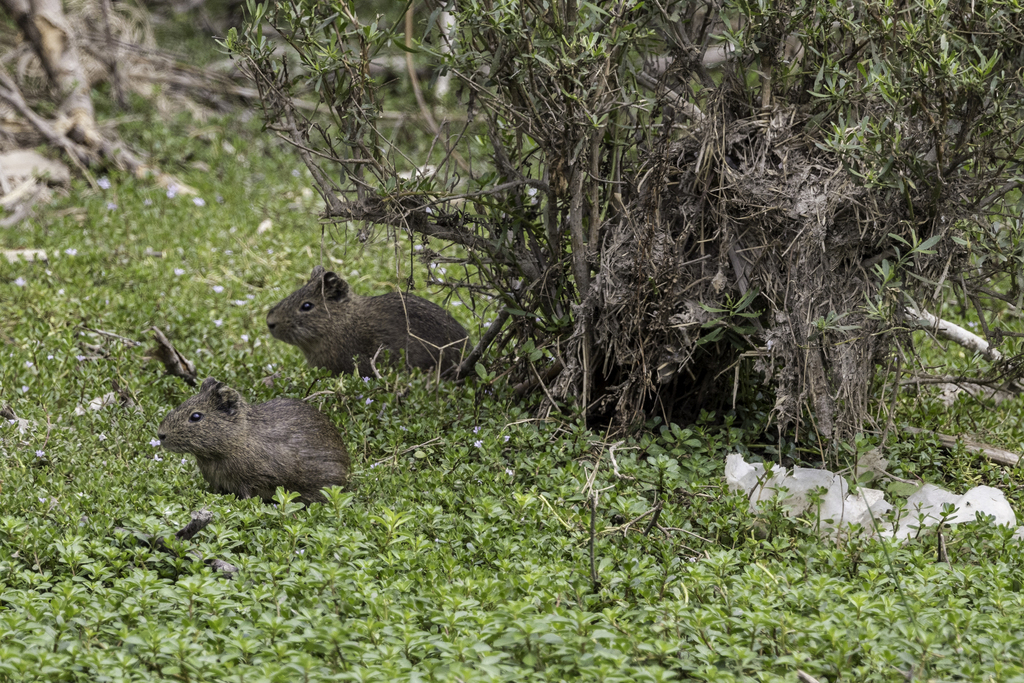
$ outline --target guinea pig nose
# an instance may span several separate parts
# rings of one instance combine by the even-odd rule
[[[166,434],[162,433],[158,433],[157,435],[159,440],[162,441],[166,438]]]

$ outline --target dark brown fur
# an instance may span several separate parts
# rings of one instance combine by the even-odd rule
[[[267,324],[273,337],[301,348],[310,366],[327,368],[334,373],[350,373],[356,368],[352,358],[357,357],[360,376],[372,376],[370,361],[380,348],[390,352],[393,362],[403,350],[408,366],[429,369],[440,364],[441,371],[446,370],[460,361],[469,337],[464,328],[439,306],[414,295],[397,293],[366,297],[355,294],[344,280],[319,265],[313,270],[309,281],[268,311]]]
[[[258,497],[270,503],[278,486],[300,494],[299,501],[307,504],[326,501],[320,489],[335,485],[344,486],[348,480],[349,458],[341,436],[329,418],[301,400],[281,398],[255,405],[247,403],[237,391],[212,378],[207,378],[198,393],[167,414],[159,427],[158,436],[164,448],[173,452],[192,454],[212,492],[233,494],[240,498]]]

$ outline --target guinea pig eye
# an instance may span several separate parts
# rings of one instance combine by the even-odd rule
[[[308,311],[312,310],[314,306],[313,303],[306,301],[308,302],[303,302],[300,307],[301,312],[302,311]]]
[[[189,417],[189,422],[196,422],[200,421],[203,417],[203,413],[199,412],[193,412]]]

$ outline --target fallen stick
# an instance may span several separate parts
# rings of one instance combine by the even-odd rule
[[[210,523],[214,515],[208,510],[192,511],[190,522],[175,534],[176,539],[180,541],[187,541],[191,539]],[[215,570],[220,572],[228,578],[232,578],[239,568],[222,560],[214,558],[206,558],[197,549],[191,549],[184,553],[195,560],[203,562]],[[138,533],[127,529],[120,528],[118,529],[132,535],[141,542],[153,549],[178,557],[180,553],[166,544],[164,537]]]
[[[984,339],[960,326],[940,318],[926,311],[908,306],[906,310],[908,316],[919,325],[930,329],[936,334],[981,355],[992,362],[999,362],[1002,358],[1002,354]]]
[[[1010,451],[998,448],[961,436],[946,435],[935,431],[912,427],[904,427],[905,431],[915,434],[922,434],[934,436],[942,446],[948,449],[955,448],[958,442],[962,442],[965,448],[983,453],[988,459],[998,464],[1010,467],[1016,467],[1020,460],[1020,456]]]

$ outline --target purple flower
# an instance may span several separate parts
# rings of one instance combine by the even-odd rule
[[[25,287],[27,283],[25,279],[23,277],[19,277],[14,280],[14,284],[19,287]]]
[[[173,273],[177,276],[180,276],[184,274],[185,270],[181,268],[175,268]]]
[[[148,198],[145,198],[143,204],[145,205],[143,206],[148,206],[152,205],[152,200]]]
[[[42,450],[36,450],[35,455],[37,456],[36,457],[40,458],[44,457],[44,451]]]
[[[245,334],[244,333],[241,337],[242,341],[248,342],[249,340],[249,336]]]
[[[159,454],[155,454],[153,459],[158,462],[160,462],[163,460],[161,456]]]
[[[205,206],[205,200],[199,197],[193,197],[193,202],[195,205],[200,207]]]
[[[106,190],[111,187],[111,183],[108,177],[103,176],[97,179],[97,184],[101,189]]]
[[[73,256],[77,255],[77,249],[73,248],[69,248],[64,251],[65,255]]]
[[[113,210],[117,208],[117,204],[113,202],[108,202],[105,207],[109,210]]]
[[[161,445],[161,444],[160,440],[156,439],[151,439],[151,441],[149,442],[152,447],[157,447]]]
[[[177,195],[178,188],[175,184],[171,184],[167,187],[166,196],[169,198],[173,198]]]
[[[482,440],[476,440],[473,445],[478,448],[480,448],[484,445],[483,444]]]
[[[371,398],[367,398],[365,403],[367,404],[365,405],[369,405],[373,403],[373,399]]]
[[[216,293],[221,293],[224,291],[224,287],[220,285],[214,285],[212,289]]]
[[[219,326],[218,327],[222,325],[223,321],[222,319],[215,319],[214,322],[215,326]]]

